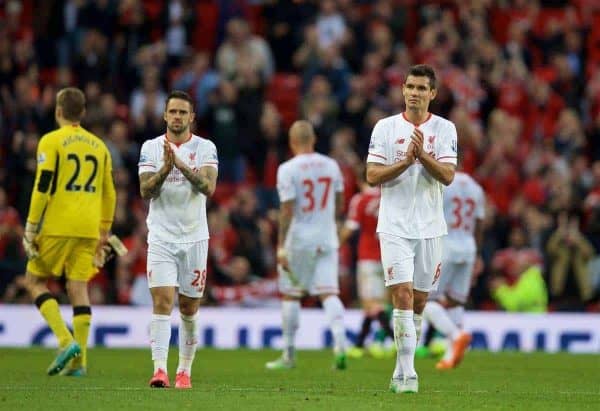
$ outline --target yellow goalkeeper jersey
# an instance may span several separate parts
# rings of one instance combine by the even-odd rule
[[[36,224],[41,222],[40,235],[88,238],[98,238],[101,229],[109,230],[112,224],[115,207],[116,197],[112,173],[112,161],[110,153],[102,140],[79,125],[67,125],[44,135],[39,142],[37,152],[37,167],[35,184],[33,188],[29,212],[27,221]]]

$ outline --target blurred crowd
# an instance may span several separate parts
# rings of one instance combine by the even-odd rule
[[[35,173],[37,141],[54,127],[54,95],[61,87],[75,85],[84,90],[88,101],[84,126],[105,140],[112,154],[118,202],[113,231],[125,241],[130,254],[111,262],[90,283],[93,304],[149,304],[145,267],[147,206],[139,196],[137,163],[143,141],[164,133],[163,113],[165,96],[171,88],[188,91],[196,101],[195,133],[215,141],[221,165],[217,193],[209,203],[210,248],[208,304],[262,306],[277,303],[274,246],[277,216],[276,168],[289,157],[286,130],[293,120],[301,117],[313,123],[318,135],[317,150],[337,159],[345,175],[347,203],[358,190],[372,128],[380,118],[403,111],[402,83],[408,67],[419,62],[433,65],[441,82],[431,111],[452,120],[458,129],[461,166],[483,185],[488,197],[484,241],[469,303],[470,308],[527,311],[529,294],[518,291],[533,281],[545,295],[549,310],[599,311],[600,263],[600,3],[592,0],[427,0],[213,0],[0,0],[0,295],[5,303],[28,302],[21,283],[25,263],[21,239]],[[347,306],[355,304],[355,243],[343,246],[340,271],[342,297]],[[59,279],[52,288],[57,295],[63,295]]]

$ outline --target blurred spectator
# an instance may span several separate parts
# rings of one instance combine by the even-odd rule
[[[5,286],[18,274],[24,273],[25,265],[25,258],[21,244],[21,240],[23,233],[23,227],[20,220],[19,214],[16,209],[8,205],[8,201],[5,189],[0,186],[0,271],[2,274],[2,281],[0,281],[0,296],[4,293]]]
[[[287,139],[281,125],[281,120],[276,108],[273,104],[268,103],[263,106],[263,111],[260,119],[261,139],[258,143],[256,152],[257,176],[259,182],[258,193],[261,210],[278,208],[279,204],[278,195],[276,185],[276,177],[278,165],[287,160],[288,154]]]
[[[316,7],[315,3],[303,1],[298,2],[278,1],[271,1],[264,5],[263,14],[267,24],[267,40],[272,49],[276,67],[278,71],[288,72],[293,70],[292,57],[294,52],[301,43],[302,31],[310,17],[314,15]]]
[[[273,266],[274,261],[270,233],[270,228],[259,213],[258,204],[258,200],[254,191],[248,188],[242,188],[237,191],[230,213],[230,221],[237,234],[237,240],[233,252],[235,254],[247,258],[250,263],[253,273],[259,276],[264,277],[270,274],[269,268]]]
[[[218,68],[220,72],[225,78],[232,79],[241,67],[247,65],[251,66],[260,73],[264,81],[268,81],[275,70],[271,51],[268,44],[261,37],[251,34],[247,21],[237,18],[233,18],[227,24],[227,36],[225,40],[218,50],[216,59]]]
[[[589,301],[593,295],[588,265],[594,254],[594,250],[591,244],[585,238],[580,230],[578,217],[574,215],[569,216],[565,211],[558,215],[557,227],[547,242],[546,247],[549,257],[548,266],[549,270],[550,292],[553,299],[568,297],[576,297],[579,302],[584,303]],[[569,279],[575,279],[577,290],[568,289]]]
[[[318,35],[319,44],[321,48],[328,48],[332,46],[341,46],[346,38],[346,26],[343,18],[337,9],[336,0],[322,0],[320,3],[320,10],[316,18],[316,24]]]
[[[200,51],[193,56],[190,61],[185,64],[179,77],[175,78],[174,88],[188,92],[195,100],[195,111],[198,116],[203,116],[208,108],[208,99],[210,94],[218,87],[219,81],[219,76],[210,66],[210,60],[208,52]]]
[[[310,91],[315,76],[323,76],[330,85],[332,93],[336,100],[337,104],[342,104],[348,95],[349,91],[350,72],[346,63],[341,55],[338,47],[332,46],[321,49],[318,59],[308,64],[304,73],[304,83],[305,91]]]
[[[184,55],[192,33],[192,29],[195,15],[193,7],[193,3],[186,0],[172,0],[164,3],[162,14],[163,29],[165,33],[166,51],[168,59],[167,66],[170,68],[179,66]]]
[[[215,144],[219,158],[219,181],[224,181],[232,183],[240,183],[245,179],[246,173],[246,162],[243,156],[243,147],[247,145],[248,141],[241,140],[237,137],[243,135],[243,130],[240,123],[240,112],[238,102],[238,90],[232,82],[224,80],[220,82],[219,87],[211,97],[208,109],[206,113],[204,122],[210,135],[212,140]]]
[[[542,274],[542,270],[540,266],[534,265],[519,273],[515,279],[512,285],[508,285],[506,281],[499,277],[494,278],[490,284],[491,291],[494,298],[498,304],[503,310],[511,312],[528,312],[530,313],[547,311],[547,299],[548,299],[546,287]]]

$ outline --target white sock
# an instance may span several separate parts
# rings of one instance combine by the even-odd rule
[[[414,313],[413,315],[413,319],[415,327],[417,343],[417,345],[419,344],[422,328],[422,323],[423,315],[421,314]]]
[[[455,325],[460,329],[464,328],[463,327],[464,306],[454,306],[456,307],[449,308],[447,311],[449,316]]]
[[[427,321],[435,327],[439,331],[447,337],[453,340],[457,337],[460,331],[453,322],[446,311],[443,306],[436,301],[428,301],[424,310],[424,315]]]
[[[167,373],[167,362],[171,332],[170,315],[153,314],[152,317],[150,329],[150,341],[152,357],[154,364],[154,372],[156,373],[158,369],[162,369]]]
[[[177,373],[184,372],[189,375],[191,375],[192,364],[195,356],[198,339],[197,332],[197,315],[189,316],[181,314],[181,321],[179,329],[179,362],[177,370]]]
[[[282,331],[284,343],[284,359],[293,360],[295,355],[295,337],[299,324],[300,302],[296,300],[284,300],[282,303]]]
[[[325,299],[322,303],[333,337],[334,343],[334,350],[336,353],[345,351],[346,345],[345,327],[343,319],[344,311],[344,307],[341,301],[337,295],[331,295]]]
[[[408,310],[394,309],[392,317],[394,332],[395,342],[397,349],[397,354],[396,365],[393,376],[396,378],[401,376],[408,377],[416,375],[414,364],[414,359],[417,340],[414,319],[414,314],[412,310]]]

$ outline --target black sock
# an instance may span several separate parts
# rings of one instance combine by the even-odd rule
[[[361,348],[364,346],[364,342],[366,338],[369,333],[371,325],[371,323],[373,319],[367,316],[365,316],[362,323],[361,330],[358,336],[357,335],[356,346]]]
[[[390,320],[388,316],[385,311],[381,310],[377,315],[377,318],[382,328],[387,336],[393,339],[394,339],[394,334],[392,329],[390,325]]]

